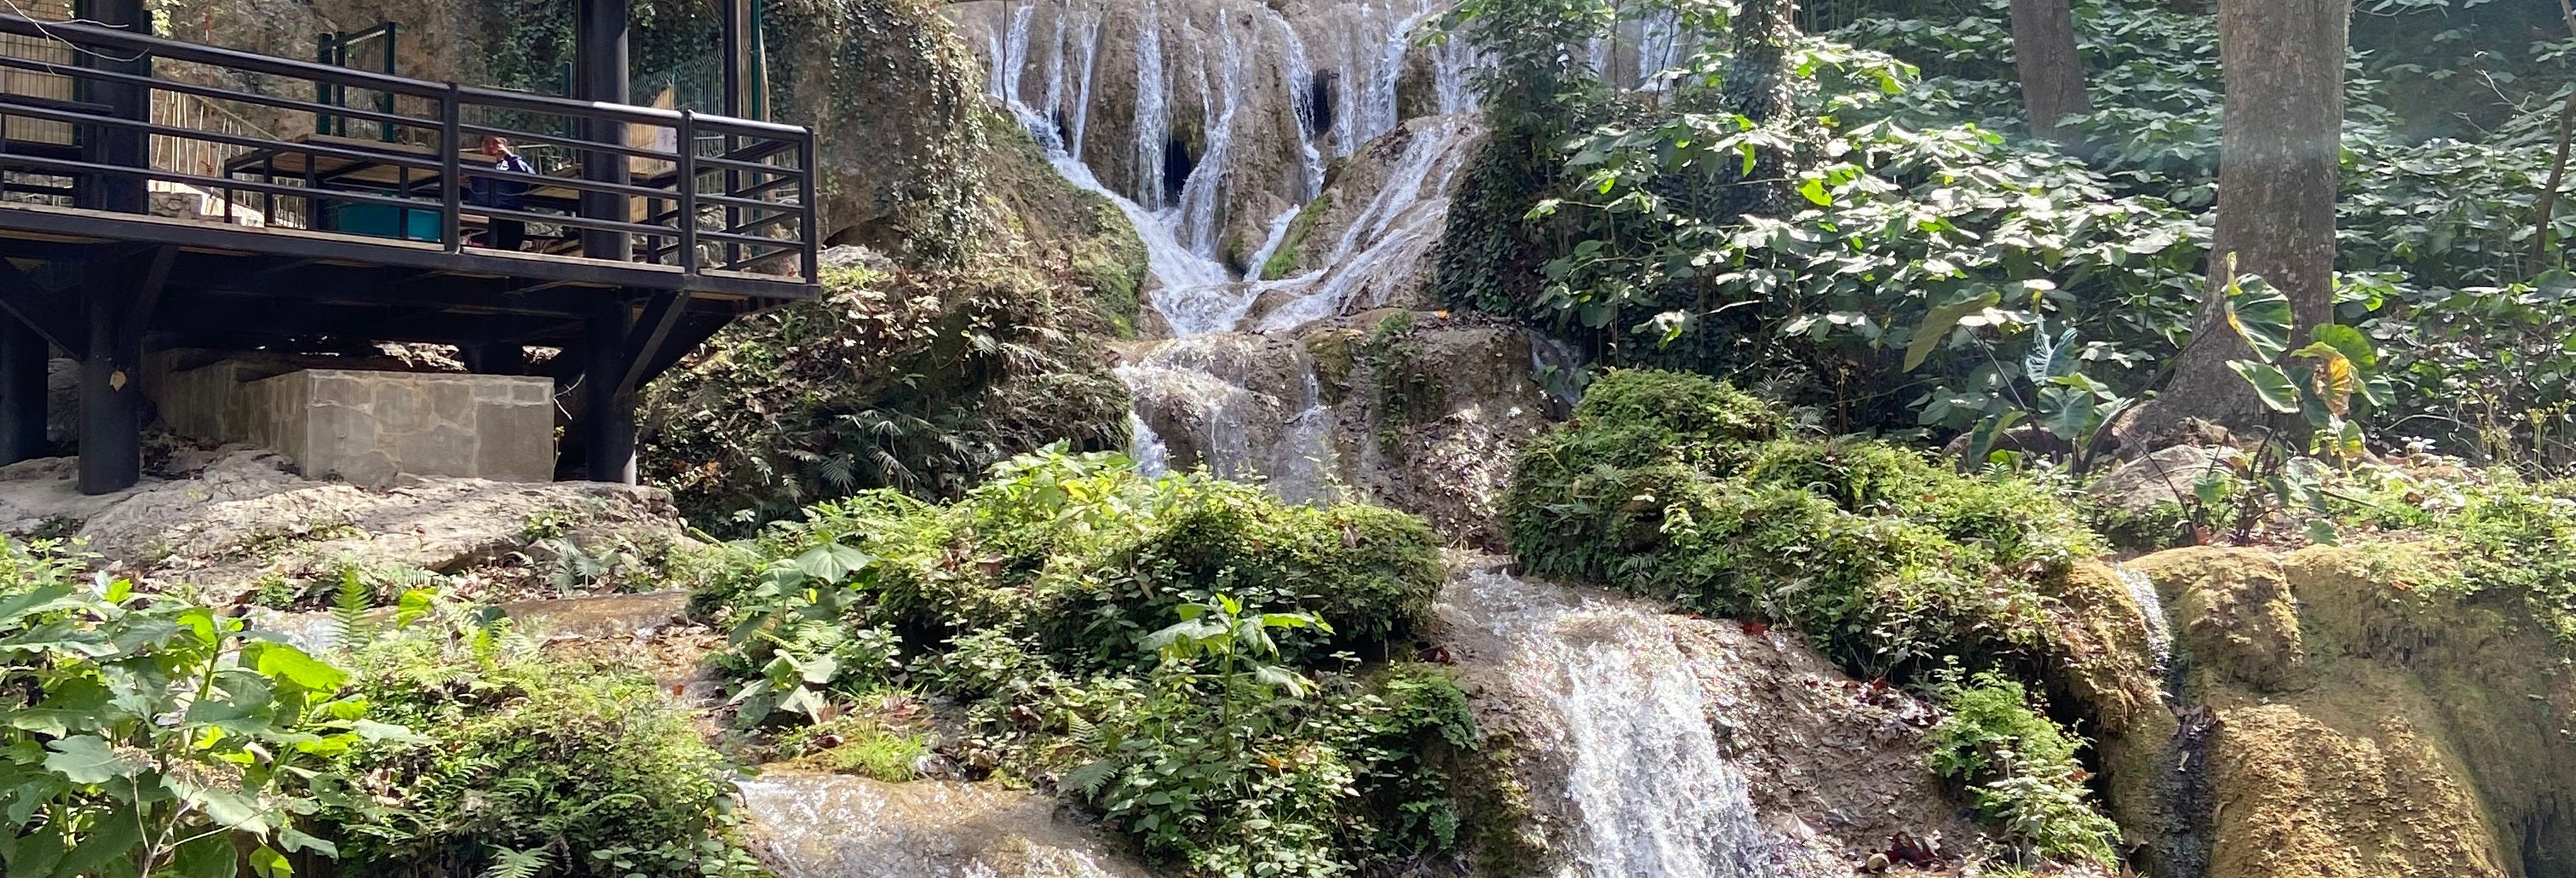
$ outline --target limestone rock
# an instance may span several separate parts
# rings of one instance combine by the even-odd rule
[[[2308,548],[2286,554],[2250,549],[2181,549],[2127,562],[2152,578],[2186,631],[2188,690],[2196,700],[2164,760],[2200,791],[2182,800],[2209,829],[2208,874],[2216,878],[2276,876],[2510,876],[2559,874],[2576,860],[2576,837],[2566,832],[2564,791],[2576,787],[2576,742],[2564,731],[2576,722],[2576,684],[2557,663],[2534,660],[2558,651],[2515,598],[2500,601],[2427,586],[2451,564],[2438,546],[2398,543]]]
[[[237,445],[193,478],[147,480],[134,489],[97,498],[78,495],[68,461],[29,462],[0,472],[0,531],[23,535],[42,530],[63,531],[86,541],[88,549],[151,583],[186,584],[215,599],[247,590],[269,576],[298,580],[330,576],[345,562],[453,572],[519,552],[550,532],[588,532],[595,540],[614,533],[641,540],[686,540],[668,494],[657,489],[594,483],[511,484],[472,479],[421,479],[384,491],[300,478],[274,453]]]
[[[2194,482],[2208,473],[2229,471],[2230,448],[2184,444],[2167,447],[2137,459],[2124,462],[2109,471],[2086,490],[2098,500],[2114,508],[2138,514],[2150,513],[2166,505],[2185,505],[2192,501]]]

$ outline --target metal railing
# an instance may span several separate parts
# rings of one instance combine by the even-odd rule
[[[74,189],[111,179],[146,186],[155,181],[222,193],[229,222],[233,205],[255,202],[272,218],[302,216],[326,230],[430,241],[461,251],[471,226],[513,222],[566,229],[556,245],[587,235],[589,253],[624,252],[627,261],[675,266],[691,274],[709,270],[817,277],[813,137],[803,128],[687,112],[573,100],[419,80],[184,43],[96,26],[40,22],[0,13],[0,34],[68,44],[72,54],[171,61],[224,74],[184,80],[69,64],[33,53],[0,53],[0,69],[69,78],[80,95],[140,91],[147,102],[174,94],[270,114],[362,121],[392,135],[381,141],[314,135],[290,140],[236,126],[169,124],[186,119],[138,119],[107,105],[0,93],[0,210],[13,197],[8,176],[71,181]],[[104,161],[95,147],[70,155],[10,138],[29,124],[69,127],[80,145],[142,136],[175,152],[233,151],[219,174],[193,167],[136,167]],[[590,173],[526,174],[502,171],[466,153],[488,136],[561,152]],[[349,90],[389,96],[371,106],[343,106],[283,96]],[[258,92],[209,82],[264,82]],[[419,228],[421,216],[434,217],[435,228]]]

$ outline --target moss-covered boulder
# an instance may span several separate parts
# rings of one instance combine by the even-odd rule
[[[2128,566],[2151,577],[2176,613],[2201,740],[2186,735],[2164,759],[2187,766],[2204,759],[2197,800],[2208,823],[2210,874],[2218,878],[2284,875],[2371,876],[2562,876],[2576,873],[2576,841],[2565,791],[2576,787],[2576,679],[2567,652],[2516,589],[2480,587],[2470,573],[2496,558],[2437,527],[2417,542],[2312,547],[2285,554],[2266,550],[2192,548],[2146,556]]]

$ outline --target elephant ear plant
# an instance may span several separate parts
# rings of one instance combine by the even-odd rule
[[[334,844],[299,829],[300,819],[327,804],[352,804],[343,783],[327,769],[329,758],[362,741],[414,738],[402,727],[368,721],[365,700],[340,696],[348,674],[217,610],[164,595],[138,593],[128,580],[82,576],[82,564],[50,546],[0,542],[0,745],[0,856],[8,876],[229,878],[245,871],[266,878],[292,874],[287,854],[336,857]]]

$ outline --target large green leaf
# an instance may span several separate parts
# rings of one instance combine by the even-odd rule
[[[2229,323],[2251,346],[2263,362],[2277,361],[2289,343],[2294,320],[2291,304],[2285,295],[2259,276],[2243,275],[2228,286],[2227,311]]]
[[[346,684],[348,677],[346,672],[314,658],[297,647],[281,643],[259,643],[245,648],[245,653],[256,651],[255,666],[259,673],[272,679],[285,681],[309,691],[334,692]]]
[[[62,876],[103,876],[113,874],[130,874],[133,868],[131,861],[142,840],[141,822],[131,810],[120,806],[97,820],[87,834],[78,840],[55,867],[55,874]]]
[[[837,584],[854,572],[864,569],[875,562],[875,558],[856,548],[834,542],[811,549],[796,556],[791,562],[797,571],[828,584]]]
[[[2364,333],[2355,327],[2338,324],[2329,324],[2315,328],[2314,335],[2317,341],[2330,346],[2350,360],[2357,368],[2365,370],[2375,368],[2378,362],[2377,349]]]
[[[1918,327],[1907,349],[1903,367],[1907,372],[1918,368],[1964,318],[1984,311],[2000,302],[2000,293],[1990,290],[1980,296],[1935,307],[1928,311],[1922,325]]]
[[[2065,385],[2051,385],[2040,389],[2038,393],[2039,425],[2052,435],[2070,442],[2078,442],[2093,422],[2099,400],[2092,392]]]
[[[75,606],[83,602],[76,596],[77,586],[65,584],[38,588],[30,591],[0,599],[0,624],[10,623],[24,617]]]
[[[2296,413],[2301,410],[2301,393],[2295,382],[2281,369],[2266,363],[2239,360],[2229,362],[2228,366],[2251,384],[2266,407],[2283,414]]]
[[[82,784],[98,784],[134,774],[134,766],[121,756],[113,752],[106,740],[95,735],[79,735],[47,743],[47,748],[53,752],[44,759],[44,768],[72,782]]]

